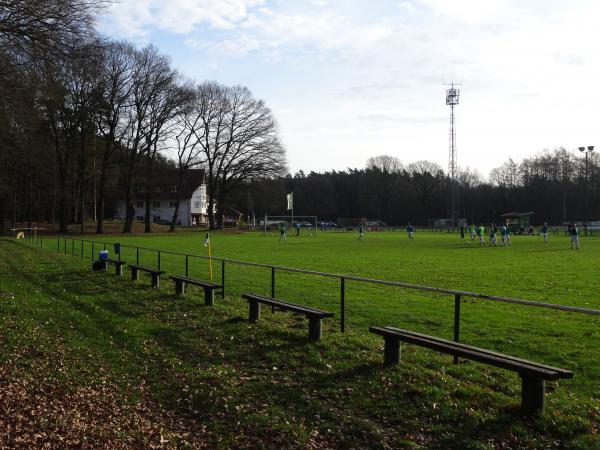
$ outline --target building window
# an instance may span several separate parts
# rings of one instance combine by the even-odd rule
[[[159,193],[161,192],[161,188],[160,186],[156,186],[156,192]]]
[[[137,221],[144,221],[144,216],[138,216],[136,217]]]
[[[142,201],[137,201],[136,203],[136,207],[141,208],[145,207],[144,206],[144,202]]]
[[[198,201],[194,201],[194,208],[195,208],[199,209],[200,207],[200,202]]]
[[[161,219],[160,216],[153,216],[153,219],[154,223],[158,223],[160,220]]]
[[[136,184],[134,187],[134,191],[140,193],[144,192],[144,186],[141,184]]]
[[[160,202],[154,201],[153,204],[153,208],[160,208]]]
[[[173,185],[171,188],[171,192],[177,192],[177,185]]]
[[[175,208],[177,204],[177,201],[170,201],[170,208]]]

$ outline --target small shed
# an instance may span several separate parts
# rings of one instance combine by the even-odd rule
[[[510,229],[515,231],[527,229],[531,224],[531,217],[535,212],[509,212],[511,213],[502,214],[501,216],[506,224]]]

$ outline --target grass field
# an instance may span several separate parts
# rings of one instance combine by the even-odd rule
[[[84,245],[84,259],[56,254],[56,239],[47,238],[43,250],[7,240],[0,241],[0,286],[1,354],[0,393],[7,380],[32,379],[29,390],[46,392],[42,382],[48,380],[75,395],[83,389],[109,388],[114,406],[131,420],[119,420],[118,434],[110,427],[97,427],[96,442],[131,442],[138,445],[189,446],[436,448],[598,448],[600,365],[598,318],[474,299],[462,301],[461,341],[575,371],[574,380],[549,383],[545,415],[526,419],[519,414],[520,379],[513,373],[470,362],[453,365],[450,357],[407,345],[403,352],[403,364],[391,369],[381,367],[382,340],[367,333],[368,326],[389,324],[450,339],[453,329],[453,297],[355,282],[346,282],[346,333],[339,332],[339,280],[308,275],[277,272],[276,296],[334,311],[337,317],[325,323],[323,340],[316,345],[306,343],[306,323],[288,314],[266,314],[257,326],[246,324],[247,306],[239,298],[240,292],[270,293],[271,270],[226,264],[227,298],[206,309],[198,292],[176,301],[170,282],[152,292],[144,282],[134,285],[127,279],[90,271],[91,245]],[[600,309],[596,269],[600,247],[600,238],[583,238],[580,251],[570,251],[568,238],[555,236],[545,245],[539,237],[513,237],[512,248],[486,248],[444,233],[418,233],[411,243],[402,232],[368,234],[362,243],[351,233],[325,233],[278,242],[276,235],[211,233],[212,256],[307,269]],[[204,255],[203,233],[103,237],[102,241]],[[161,267],[171,273],[183,273],[186,263],[183,257],[162,253]],[[208,270],[205,260],[190,258],[189,275],[206,278]],[[141,250],[140,263],[156,265],[156,254]],[[121,259],[135,262],[135,249],[124,247]],[[56,431],[58,418],[34,423]],[[81,247],[68,242],[67,253],[80,256]],[[73,434],[82,438],[94,428],[89,426]],[[221,278],[221,267],[215,266],[215,279]]]

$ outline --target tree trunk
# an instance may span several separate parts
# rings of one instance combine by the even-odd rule
[[[148,155],[146,162],[146,166],[145,199],[145,207],[144,230],[145,233],[152,233],[151,224],[151,209],[150,204],[151,198],[151,194],[152,166],[153,160],[152,156]]]
[[[178,220],[179,214],[180,204],[181,198],[181,194],[180,194],[182,187],[180,182],[177,187],[175,207],[169,230],[170,232],[174,232]]]

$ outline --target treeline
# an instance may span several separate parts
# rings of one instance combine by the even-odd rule
[[[384,155],[369,159],[366,168],[318,173],[299,173],[247,185],[235,199],[236,207],[260,218],[263,214],[278,215],[290,214],[286,210],[285,193],[294,192],[294,214],[299,215],[311,215],[334,220],[340,217],[379,219],[392,226],[409,223],[428,225],[430,219],[450,217],[450,181],[439,165],[428,161],[420,161],[404,165],[396,157]],[[459,217],[475,222],[488,223],[498,221],[501,214],[514,211],[534,211],[533,222],[539,224],[546,221],[555,224],[572,220],[582,221],[600,217],[600,159],[594,152],[589,155],[586,180],[586,164],[584,155],[561,148],[553,151],[546,151],[517,163],[511,159],[491,172],[488,181],[475,171],[460,171],[457,182]]]
[[[228,196],[244,183],[257,177],[267,178],[284,174],[286,170],[285,152],[279,138],[276,123],[268,107],[246,88],[239,86],[228,87],[215,82],[194,83],[172,68],[169,58],[150,46],[140,49],[127,42],[114,42],[97,35],[93,20],[105,4],[104,0],[64,0],[57,2],[42,0],[7,0],[0,2],[0,225],[46,221],[58,223],[60,232],[67,232],[69,223],[79,223],[83,233],[85,220],[96,220],[98,233],[102,233],[104,221],[116,199],[125,200],[127,208],[123,232],[131,231],[133,219],[133,185],[146,184],[145,192],[149,197],[156,167],[168,158],[177,170],[181,187],[189,170],[198,166],[206,171],[208,203],[219,205],[217,215],[208,207],[209,223],[214,227],[228,200]],[[145,230],[150,231],[150,201],[146,201]],[[178,222],[178,209],[172,217],[172,228]]]

